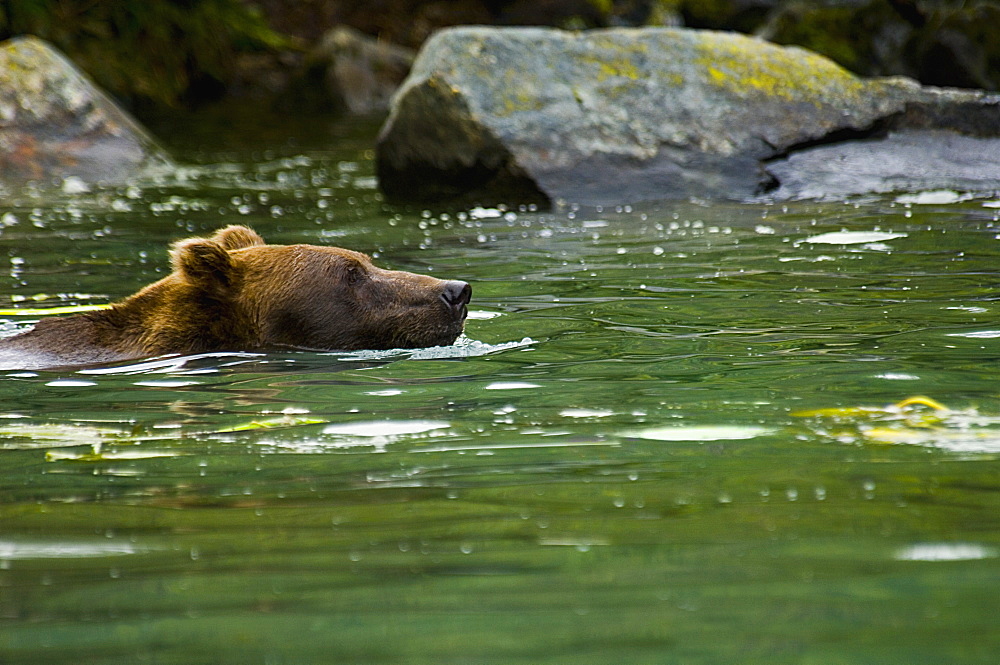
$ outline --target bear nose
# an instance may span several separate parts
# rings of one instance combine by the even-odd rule
[[[472,289],[470,285],[464,281],[452,280],[444,282],[444,289],[441,296],[445,303],[455,309],[460,309],[466,306],[470,302]]]

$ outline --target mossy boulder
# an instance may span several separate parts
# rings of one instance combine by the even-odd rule
[[[145,172],[171,168],[170,158],[156,143],[150,134],[102,92],[68,60],[44,41],[31,37],[22,37],[0,43],[0,190],[13,190],[31,181],[40,187],[57,186],[68,178],[95,184],[112,184],[124,183]]]
[[[802,149],[847,140],[872,139],[895,128],[949,129],[991,135],[990,127],[1000,127],[997,100],[980,93],[928,90],[907,79],[862,79],[815,53],[733,33],[667,28],[619,29],[573,32],[535,28],[473,28],[443,30],[426,43],[398,94],[378,140],[377,163],[382,188],[390,198],[426,200],[461,198],[609,203],[707,196],[746,199],[781,188],[769,165]],[[970,108],[981,120],[974,129],[954,127]]]

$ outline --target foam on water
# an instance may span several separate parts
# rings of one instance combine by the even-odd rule
[[[538,342],[526,336],[523,340],[494,344],[490,344],[471,339],[463,335],[456,340],[452,345],[412,349],[366,350],[348,353],[338,352],[333,353],[342,361],[365,361],[404,358],[416,360],[445,359],[453,359],[482,356],[511,349],[529,346]]]

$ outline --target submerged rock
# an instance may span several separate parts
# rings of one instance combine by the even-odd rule
[[[17,188],[31,181],[42,187],[71,183],[71,189],[85,188],[87,183],[117,184],[125,182],[148,170],[170,168],[171,160],[143,128],[104,94],[68,60],[46,42],[33,37],[20,37],[0,44],[0,190]]]
[[[945,158],[933,187],[953,186],[946,168],[951,149],[962,150],[965,146],[939,139],[940,131],[978,136],[989,142],[1000,137],[1000,98],[978,93],[923,88],[909,79],[861,79],[820,55],[733,33],[664,28],[598,30],[580,33],[538,28],[504,29],[475,27],[444,30],[427,42],[397,96],[378,140],[377,163],[382,189],[393,199],[438,200],[456,197],[512,201],[542,200],[597,204],[694,197],[752,198],[771,191],[781,196],[825,196],[828,174],[811,167],[800,172],[795,155],[809,148],[879,138],[889,130],[930,129],[939,131],[908,136],[919,147],[909,155],[915,160]],[[858,178],[847,193],[884,190],[879,151],[873,151],[866,166],[876,177]],[[928,186],[924,175],[918,180],[890,179],[893,190]],[[919,149],[920,137],[933,137],[933,149],[923,154]],[[782,189],[782,178],[796,179],[795,187]],[[999,149],[988,162],[1000,165]]]

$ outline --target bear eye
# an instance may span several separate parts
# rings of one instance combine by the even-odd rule
[[[348,268],[346,272],[346,278],[349,285],[354,285],[361,281],[366,276],[364,271],[360,266],[354,265]]]

